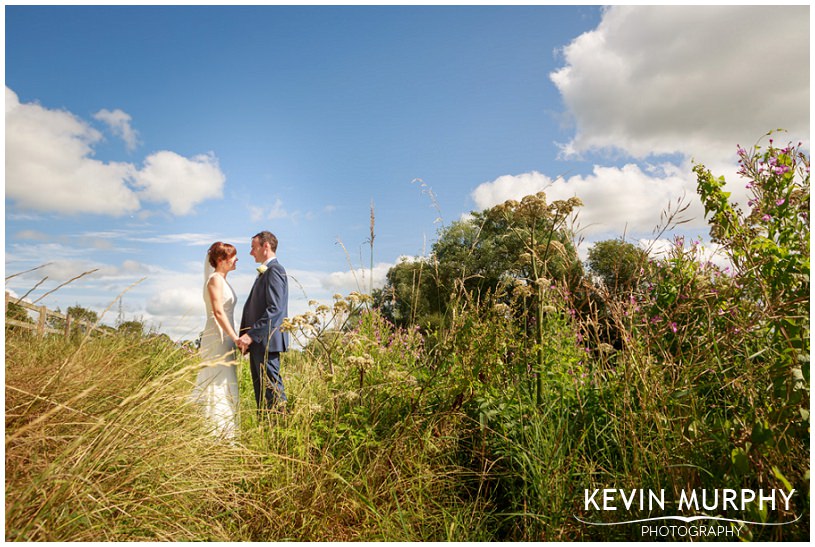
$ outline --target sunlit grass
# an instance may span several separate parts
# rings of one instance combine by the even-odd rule
[[[237,445],[225,444],[209,432],[188,399],[198,359],[158,339],[94,338],[83,345],[54,336],[43,339],[16,332],[7,334],[6,357],[6,539],[32,541],[205,541],[445,539],[448,533],[467,533],[463,508],[454,499],[456,472],[432,455],[444,441],[433,438],[416,445],[412,430],[403,430],[382,442],[345,452],[336,450],[346,439],[333,433],[333,413],[326,419],[323,405],[331,405],[328,388],[296,353],[285,356],[285,371],[292,404],[288,416],[257,419],[246,362],[241,364],[242,433]]]
[[[336,295],[333,307],[323,304],[283,324],[304,348],[282,355],[282,372],[289,401],[287,414],[257,413],[247,359],[239,360],[240,434],[232,444],[215,437],[189,398],[200,360],[165,337],[118,334],[84,338],[36,337],[26,330],[6,329],[6,540],[14,541],[508,541],[643,540],[635,526],[587,526],[577,519],[615,525],[629,512],[589,512],[581,500],[585,489],[664,489],[674,495],[697,488],[795,488],[794,506],[769,515],[749,506],[737,516],[755,523],[744,527],[742,539],[809,540],[809,320],[808,246],[791,254],[800,271],[777,270],[779,278],[725,274],[696,257],[697,247],[678,240],[666,258],[635,269],[625,293],[582,280],[576,287],[563,280],[519,280],[478,293],[456,283],[444,309],[422,325],[395,326],[364,294]],[[735,238],[736,251],[767,267],[776,265],[776,255],[748,238]],[[800,245],[810,235],[807,222],[794,224],[784,241]],[[420,275],[440,275],[431,268]]]

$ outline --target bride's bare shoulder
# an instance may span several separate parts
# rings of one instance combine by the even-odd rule
[[[222,286],[223,281],[223,277],[215,272],[214,272],[208,277],[206,285],[209,287],[218,288]]]

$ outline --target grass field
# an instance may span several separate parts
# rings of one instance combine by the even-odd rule
[[[304,349],[283,354],[282,371],[290,404],[288,415],[257,416],[246,362],[240,362],[241,422],[239,443],[223,443],[211,434],[189,398],[200,360],[165,337],[124,332],[92,337],[35,336],[18,328],[6,328],[6,539],[10,541],[601,541],[654,539],[629,520],[656,519],[660,525],[676,524],[669,516],[701,517],[701,524],[719,526],[732,535],[665,535],[660,540],[810,540],[810,405],[809,158],[798,150],[771,148],[750,154],[742,150],[742,166],[754,193],[749,215],[730,206],[722,181],[697,166],[699,189],[715,237],[733,268],[723,269],[706,260],[698,243],[677,238],[667,255],[636,266],[624,292],[584,279],[578,284],[546,279],[511,278],[484,292],[466,291],[464,280],[453,284],[444,315],[428,325],[394,325],[368,295],[353,293],[286,321]],[[684,511],[679,500],[693,492],[740,495],[741,504],[706,503]],[[622,501],[636,491],[663,493],[666,507],[644,507]],[[592,505],[585,497],[596,490],[622,493],[615,504]],[[770,505],[745,493],[784,492],[790,503]],[[523,212],[524,202],[503,208]]]

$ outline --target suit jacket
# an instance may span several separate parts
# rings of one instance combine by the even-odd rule
[[[244,307],[240,329],[241,333],[247,333],[255,343],[261,344],[269,352],[283,352],[287,350],[289,343],[289,337],[288,333],[281,332],[279,327],[288,313],[288,284],[286,271],[275,257],[268,264],[267,270],[257,277]]]

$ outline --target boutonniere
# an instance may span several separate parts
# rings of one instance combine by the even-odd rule
[[[256,268],[259,276],[260,275],[261,275],[268,269],[266,265],[264,264],[262,264]]]

